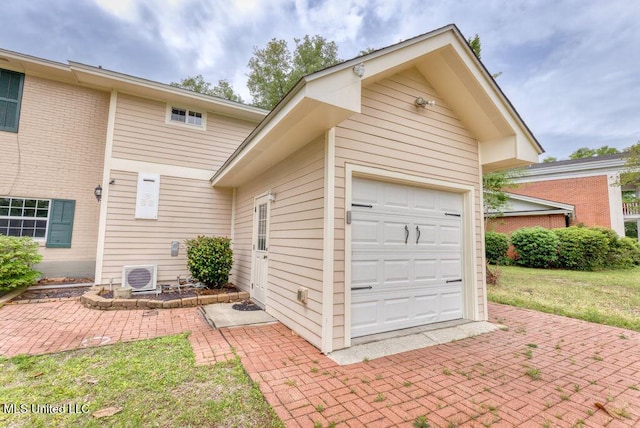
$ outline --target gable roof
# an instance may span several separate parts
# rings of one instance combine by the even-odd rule
[[[492,211],[487,214],[493,215],[498,214],[505,217],[520,216],[559,214],[573,214],[575,211],[575,206],[570,204],[528,196],[505,192],[508,197],[507,209],[500,213]]]
[[[612,173],[620,173],[624,171],[626,167],[626,159],[624,153],[609,155],[597,156],[586,158],[565,160],[553,162],[542,163],[538,163],[527,166],[523,171],[523,175],[514,179],[516,183],[560,179],[605,175]]]
[[[214,175],[211,179],[213,186],[235,187],[264,171],[352,115],[361,112],[361,88],[410,67],[418,69],[476,137],[480,144],[480,157],[485,172],[524,165],[535,162],[543,149],[489,73],[473,52],[457,27],[452,24],[385,48],[352,59],[303,77],[287,94]],[[354,73],[353,66],[364,64],[365,73],[361,78]]]
[[[165,102],[170,101],[194,108],[200,108],[220,114],[250,121],[256,123],[262,120],[268,114],[266,110],[221,98],[198,93],[181,88],[92,66],[71,61],[66,64],[39,58],[6,50],[0,48],[0,68],[24,73],[30,75],[107,91],[116,90],[125,93]]]

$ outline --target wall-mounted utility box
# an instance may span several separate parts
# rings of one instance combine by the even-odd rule
[[[298,290],[297,295],[297,300],[301,302],[303,304],[307,304],[308,300],[308,288],[304,287],[300,287]]]

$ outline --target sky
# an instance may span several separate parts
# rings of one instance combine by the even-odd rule
[[[24,0],[3,3],[3,23],[0,32],[0,48],[65,63],[70,60],[165,83],[176,82],[185,77],[200,74],[208,81],[228,80],[245,101],[252,101],[246,85],[248,64],[255,48],[262,48],[273,38],[284,39],[293,47],[295,38],[318,35],[337,43],[341,59],[352,58],[365,48],[381,48],[452,23],[468,38],[478,34],[482,43],[482,61],[492,73],[502,72],[497,82],[546,151],[539,159],[551,156],[564,160],[578,147],[596,148],[605,145],[624,149],[640,139],[640,2],[623,0],[228,0]]]

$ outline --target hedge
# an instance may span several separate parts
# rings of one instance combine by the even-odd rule
[[[503,233],[489,231],[485,233],[485,254],[487,262],[493,264],[504,264],[507,260],[507,253],[509,246],[509,239],[507,235]]]
[[[547,268],[556,266],[558,259],[558,250],[559,240],[557,235],[551,230],[540,227],[534,227],[532,228],[522,228],[513,232],[510,237],[510,241],[516,252],[515,263],[522,266],[537,268]]]

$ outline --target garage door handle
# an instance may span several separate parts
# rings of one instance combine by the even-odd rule
[[[366,290],[374,288],[371,286],[364,286],[362,287],[352,287],[351,289],[352,291],[359,290]]]
[[[360,207],[369,208],[373,208],[373,205],[369,204],[364,204],[352,203],[352,207]]]
[[[405,225],[405,244],[407,244],[408,243],[409,231],[408,227],[409,226]]]
[[[416,234],[417,232],[416,244],[420,243],[419,242],[419,241],[421,234],[419,227],[420,226],[416,226]]]
[[[462,279],[455,279],[451,280],[446,280],[445,283],[449,283],[462,282]]]

